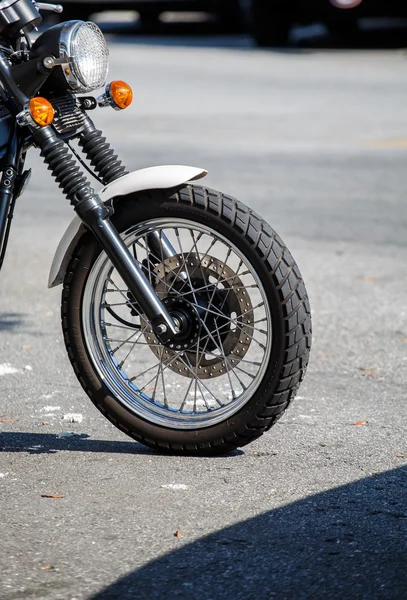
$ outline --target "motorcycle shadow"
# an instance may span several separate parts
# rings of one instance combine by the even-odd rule
[[[113,454],[147,454],[161,456],[169,456],[166,452],[149,448],[135,441],[125,441],[103,440],[91,439],[89,435],[85,434],[75,433],[68,435],[65,431],[62,437],[57,437],[61,434],[21,432],[10,432],[0,431],[0,452],[38,454],[53,454],[61,451],[90,452]],[[235,450],[226,455],[229,456],[238,456],[244,454],[242,450]]]
[[[10,331],[19,327],[24,321],[25,315],[20,313],[0,313],[0,332]]]

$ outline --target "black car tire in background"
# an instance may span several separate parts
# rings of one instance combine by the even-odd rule
[[[346,40],[352,40],[356,38],[359,32],[358,21],[353,10],[339,10],[332,5],[330,3],[323,15],[323,21],[333,35],[338,36]]]
[[[295,0],[241,0],[241,6],[249,24],[249,29],[256,43],[260,47],[264,47],[283,46],[287,44],[291,27],[293,23],[293,13],[295,13],[296,4]]]
[[[245,20],[241,6],[240,0],[220,0],[218,9],[216,13],[223,31],[234,33],[244,31]]]
[[[98,10],[98,6],[94,4],[90,3],[82,2],[68,2],[63,4],[63,12],[59,15],[59,21],[63,22],[70,20],[79,20],[88,21],[91,15]]]
[[[153,8],[153,7],[138,10],[140,22],[143,27],[150,27],[155,26],[159,23],[160,19],[160,11]]]

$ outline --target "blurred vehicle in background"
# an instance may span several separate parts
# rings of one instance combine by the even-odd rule
[[[271,0],[240,0],[240,7],[249,25],[250,30],[257,44],[262,47],[283,46],[288,42],[291,28],[295,24],[310,24],[316,22],[323,22],[332,33],[350,37],[356,36],[358,29],[358,20],[367,17],[398,17],[407,18],[407,0]]]
[[[72,19],[76,19],[87,20],[92,13],[108,10],[133,10],[138,12],[143,25],[152,25],[158,23],[160,18],[161,13],[168,11],[199,11],[213,13],[219,18],[224,28],[231,30],[238,28],[241,22],[241,9],[239,0],[120,0],[115,2],[114,0],[64,0],[63,20]]]

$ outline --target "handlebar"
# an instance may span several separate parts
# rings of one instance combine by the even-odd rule
[[[58,4],[52,4],[40,2],[34,2],[34,4],[39,11],[43,10],[46,11],[52,11],[56,13],[62,13],[63,9],[62,5]]]

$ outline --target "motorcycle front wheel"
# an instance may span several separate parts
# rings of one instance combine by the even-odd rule
[[[90,233],[84,235],[75,250],[65,277],[62,302],[62,323],[68,354],[78,379],[94,404],[115,426],[139,442],[165,451],[189,454],[217,454],[233,450],[256,439],[271,427],[283,413],[296,393],[305,373],[311,344],[311,319],[307,293],[298,267],[282,241],[266,222],[237,200],[206,188],[187,186],[176,191],[156,191],[128,196],[117,203],[113,220],[124,241],[170,312],[185,322],[184,333],[175,344],[161,345],[141,310],[103,250]]]

